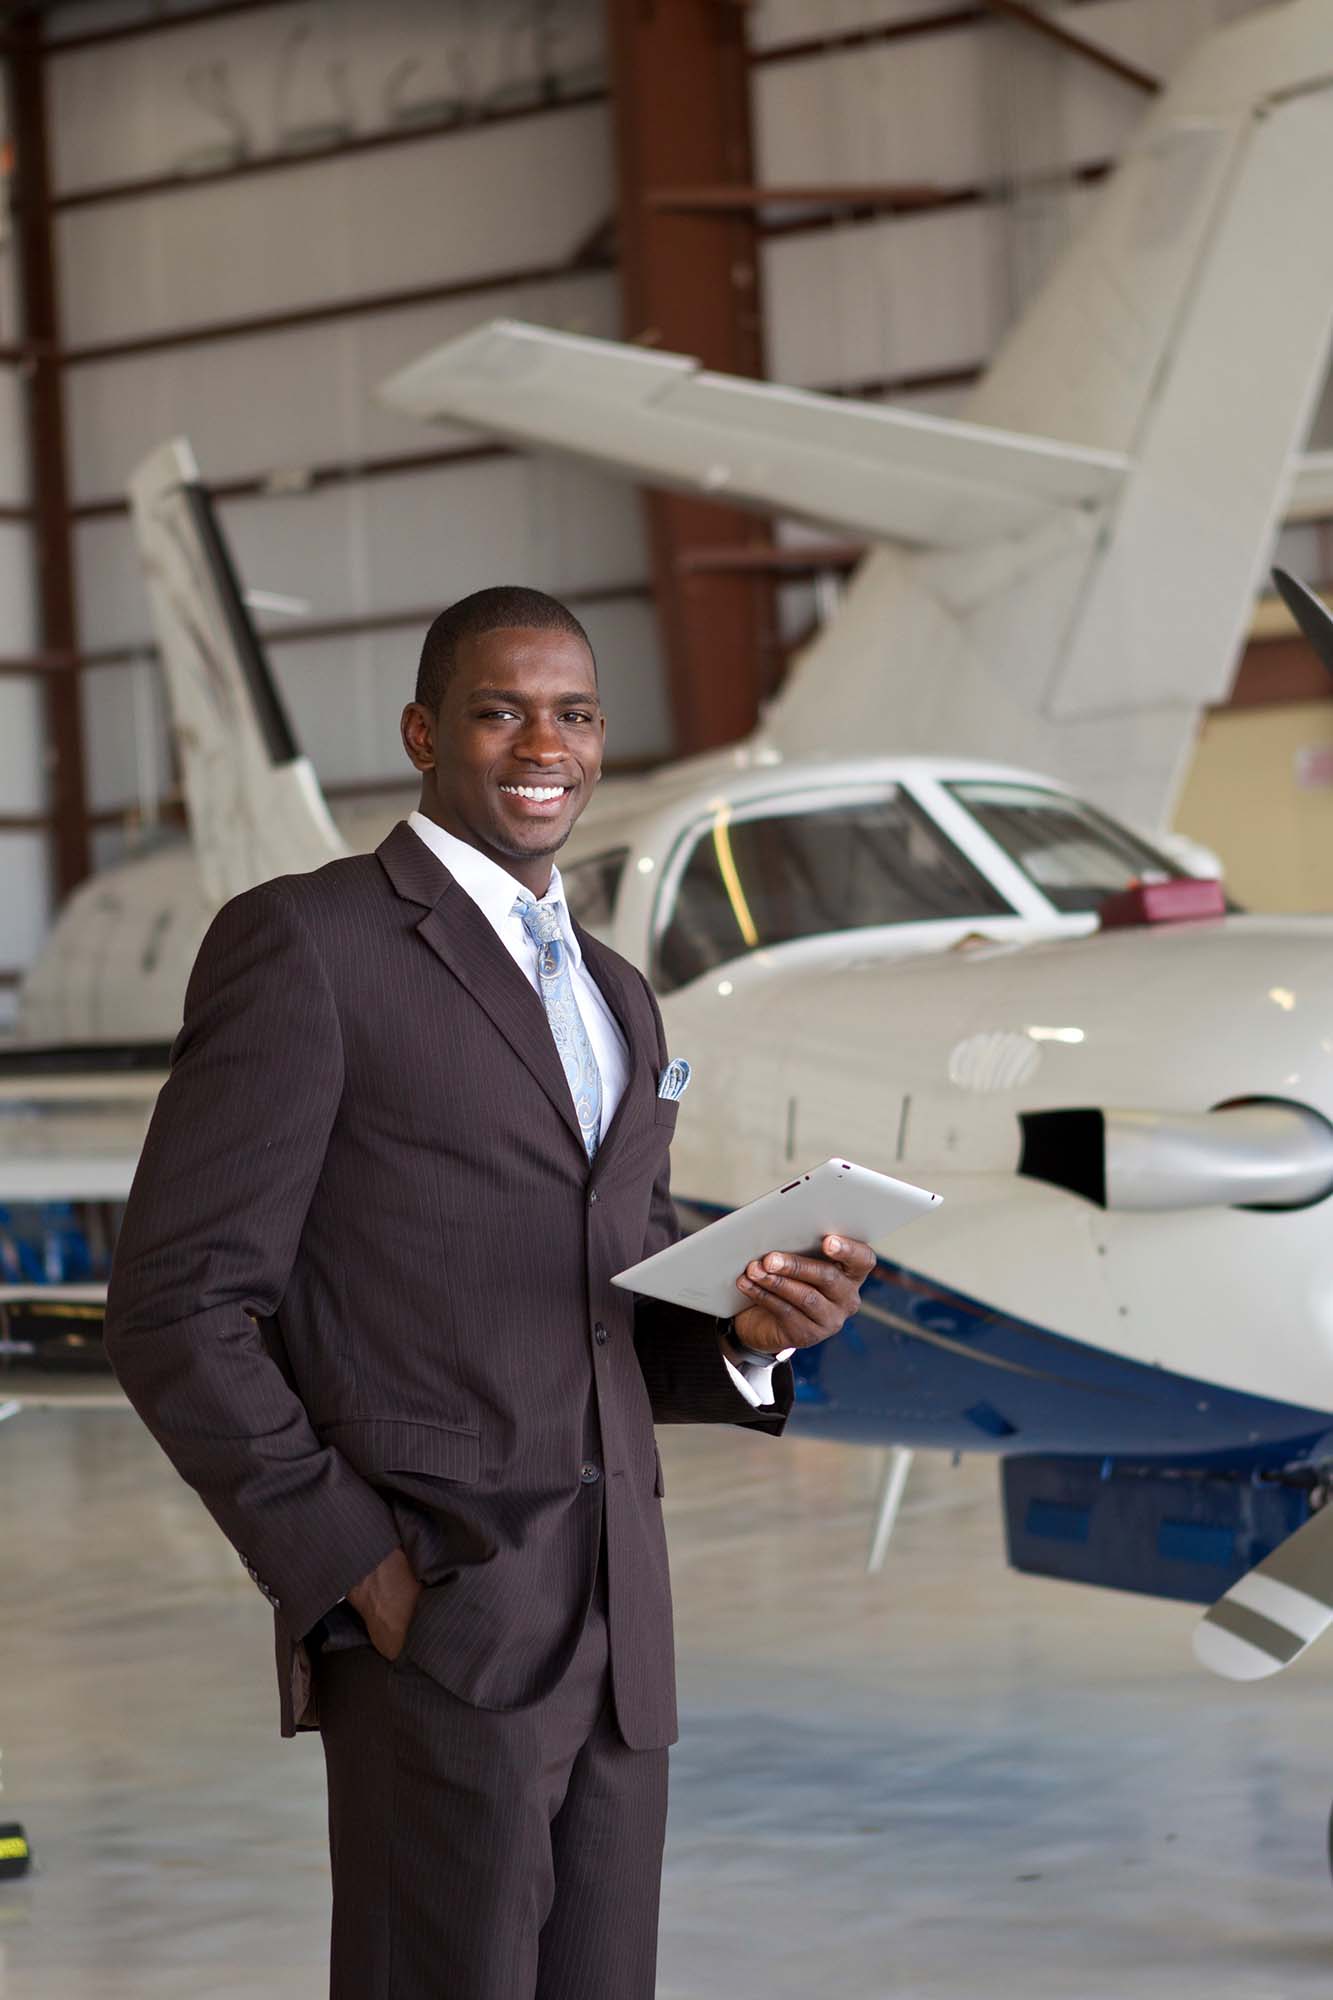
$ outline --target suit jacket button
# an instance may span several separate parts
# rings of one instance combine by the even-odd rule
[[[597,1322],[594,1327],[594,1337],[597,1344],[601,1346],[606,1344],[609,1337],[608,1330],[603,1323]]]
[[[598,1202],[599,1198],[599,1191],[595,1188],[589,1191],[588,1200],[590,1204]]]
[[[589,1462],[582,1465],[580,1469],[580,1479],[582,1483],[589,1486],[594,1484],[601,1478],[601,1472],[598,1466]]]

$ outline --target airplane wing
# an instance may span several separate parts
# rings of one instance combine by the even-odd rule
[[[30,1365],[38,1370],[106,1368],[100,1333],[106,1291],[107,1205],[127,1199],[155,1100],[166,1074],[168,1051],[163,1045],[144,1044],[135,1048],[0,1048],[0,1364]],[[35,1237],[16,1217],[39,1218]]]
[[[640,479],[767,511],[775,508],[831,527],[917,546],[964,547],[1024,534],[1064,508],[1097,508],[1115,493],[1130,462],[1122,455],[713,373],[689,358],[498,319],[428,353],[381,385],[378,398],[392,410],[423,420],[463,421],[507,440],[568,452]]]
[[[87,1062],[78,1052],[40,1051],[39,1056],[63,1059],[68,1065],[23,1068],[23,1051],[0,1056],[0,1205],[58,1202],[120,1202],[127,1197],[156,1098],[166,1074],[166,1051],[149,1048],[142,1053],[153,1060],[125,1070]]]

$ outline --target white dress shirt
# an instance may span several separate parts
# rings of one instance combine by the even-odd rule
[[[564,899],[560,873],[555,867],[545,897],[537,899],[501,866],[418,811],[411,812],[408,823],[479,909],[533,988],[539,994],[538,950],[515,910],[516,903],[537,900],[556,907],[561,934],[568,948],[574,997],[596,1059],[602,1082],[601,1137],[605,1136],[626,1087],[630,1071],[629,1053],[622,1031],[585,964]],[[740,1392],[753,1407],[764,1407],[772,1403],[772,1362],[735,1360],[723,1349],[723,1359]]]

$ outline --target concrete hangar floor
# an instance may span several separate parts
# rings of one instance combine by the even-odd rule
[[[659,2000],[971,2000],[998,1994],[1032,2000],[1287,2000],[1328,1992],[1333,1963],[1333,1901],[1323,1848],[1333,1771],[1332,1645],[1259,1688],[1222,1684],[1193,1665],[1190,1609],[1016,1577],[1004,1570],[993,1466],[919,1458],[886,1571],[863,1574],[878,1455],[822,1443],[670,1430],[662,1433],[677,1600],[684,1736],[674,1760]],[[0,1425],[0,1733],[4,1782],[0,1818],[23,1820],[38,1862],[28,1879],[0,1883],[0,2000],[308,2000],[322,1990],[327,1903],[321,1760],[315,1740],[277,1741],[267,1609],[221,1539],[113,1389],[73,1385]]]

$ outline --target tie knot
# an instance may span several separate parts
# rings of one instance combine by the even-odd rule
[[[562,941],[558,906],[551,902],[538,902],[527,899],[519,899],[515,906],[526,932],[531,940],[538,945]]]

